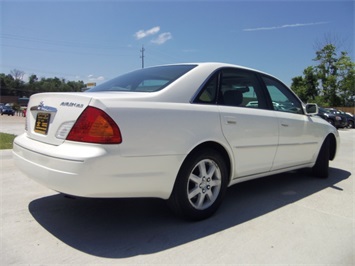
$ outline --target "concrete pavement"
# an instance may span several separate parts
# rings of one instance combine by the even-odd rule
[[[0,115],[0,132],[5,133],[11,134],[18,135],[22,134],[25,130],[25,124],[26,118],[21,116],[16,116]]]
[[[16,169],[12,157],[11,150],[0,151],[1,161],[1,181],[0,185],[1,205],[1,228],[0,265],[106,265],[110,264],[123,265],[191,265],[286,264],[355,265],[355,219],[354,150],[355,130],[340,130],[341,148],[335,161],[331,162],[330,177],[324,180],[311,177],[308,171],[300,171],[277,175],[236,185],[228,190],[226,198],[216,215],[205,221],[191,223],[180,220],[172,214],[163,201],[156,199],[69,199],[30,180]],[[3,122],[0,131],[5,128]]]

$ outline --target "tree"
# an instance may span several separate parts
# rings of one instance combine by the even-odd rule
[[[305,84],[306,90],[306,96],[308,100],[314,100],[318,94],[318,84],[319,86],[317,75],[315,74],[314,67],[310,66],[305,69],[303,73],[304,75]]]
[[[306,68],[303,72],[303,76],[298,76],[292,79],[293,83],[292,81],[291,89],[299,96],[302,101],[307,102],[314,102],[314,101],[318,95],[318,79],[316,74],[315,73],[314,67],[311,66]]]
[[[81,92],[82,88],[86,87],[85,86],[84,82],[82,81],[75,82],[71,81],[70,81],[68,82],[67,83],[67,84],[69,91],[76,92]]]
[[[308,100],[306,94],[305,81],[303,77],[302,76],[299,76],[292,78],[292,81],[291,88],[298,96],[303,102],[308,102]]]
[[[24,90],[24,83],[23,78],[25,73],[23,71],[16,69],[13,70],[9,72],[12,77],[12,81],[7,84],[9,93],[9,95],[18,96],[20,96],[21,95],[23,90]]]
[[[37,83],[38,83],[38,79],[37,75],[33,74],[29,76],[29,80],[27,84],[27,95],[25,96],[29,96],[34,93],[38,92],[38,88]]]
[[[6,75],[3,73],[1,73],[0,76],[0,81],[1,95],[9,95],[10,90],[12,82],[13,82],[13,77],[10,75]]]
[[[318,61],[319,63],[316,67],[316,73],[319,79],[320,79],[321,91],[323,94],[324,100],[332,106],[336,106],[341,105],[341,100],[338,94],[338,89],[337,85],[338,79],[338,59],[336,56],[336,47],[331,44],[327,44],[320,50],[316,52],[316,57],[313,61]]]
[[[32,74],[31,76],[30,74],[29,81],[28,83],[30,84],[33,84],[38,81],[38,77],[34,74]]]
[[[6,75],[2,73],[0,76],[1,96],[2,95],[8,95],[8,96],[12,95],[16,95],[16,91],[15,87],[19,87],[16,84],[15,80],[12,75],[8,74],[9,75]]]
[[[25,72],[17,69],[13,69],[15,70],[11,70],[10,73],[15,80],[22,80],[25,73],[23,73]]]
[[[350,57],[348,56],[346,52],[342,52],[340,57],[338,61],[338,69],[339,83],[338,81],[339,93],[341,94],[344,101],[345,105],[354,106],[355,104],[355,63],[351,61]]]
[[[339,56],[335,45],[328,43],[326,45],[317,51],[314,61],[318,63],[317,65],[308,67],[303,71],[303,76],[298,76],[292,79],[292,83],[291,87],[299,96],[304,102],[312,101],[324,106],[336,106],[347,105],[354,106],[355,100],[355,64],[350,58],[346,52],[341,52]]]

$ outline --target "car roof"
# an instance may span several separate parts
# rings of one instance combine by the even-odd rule
[[[142,93],[137,92],[133,93],[119,92],[106,92],[102,93],[98,92],[84,92],[88,94],[95,93],[95,99],[107,99],[115,96],[120,95],[119,99],[134,100],[138,100],[163,102],[188,103],[190,102],[192,98],[198,90],[211,75],[222,68],[234,68],[256,72],[262,74],[264,74],[277,79],[277,78],[267,73],[254,69],[243,66],[233,64],[217,62],[190,62],[188,63],[166,64],[153,66],[146,69],[151,68],[168,66],[191,65],[196,66],[179,78],[174,82],[170,84],[162,90],[156,92]]]

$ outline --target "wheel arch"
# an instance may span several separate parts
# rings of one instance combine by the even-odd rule
[[[225,147],[221,144],[217,142],[213,141],[208,141],[201,143],[192,149],[185,158],[182,164],[183,165],[188,158],[193,154],[197,153],[205,149],[212,149],[219,153],[224,159],[227,168],[229,180],[230,183],[231,178],[232,180],[231,174],[233,170],[233,163],[232,156]]]
[[[327,138],[329,138],[330,149],[329,160],[333,160],[335,157],[337,149],[337,144],[336,137],[332,133],[328,135]]]
[[[231,159],[230,151],[220,143],[212,141],[206,141],[198,145],[191,150],[184,159],[177,174],[171,194],[167,202],[169,207],[178,215],[189,220],[200,220],[211,216],[218,208],[221,203],[231,179],[231,168],[233,167]],[[190,179],[186,174],[191,172],[191,166],[196,167],[195,162],[202,162],[204,156],[211,156],[218,160],[220,163],[224,163],[221,169],[223,169],[224,175],[220,176],[220,179],[225,181],[223,184],[221,181],[217,197],[213,199],[212,205],[208,206],[204,209],[196,209],[188,198],[188,190],[187,184],[189,184],[187,178]]]

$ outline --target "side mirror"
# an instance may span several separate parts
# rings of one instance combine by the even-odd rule
[[[318,114],[318,106],[319,105],[315,104],[309,103],[311,104],[306,104],[305,107],[305,111],[306,115],[314,115]]]

